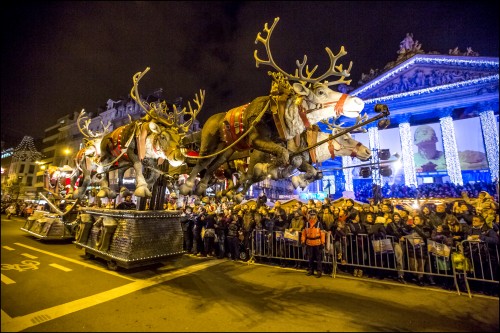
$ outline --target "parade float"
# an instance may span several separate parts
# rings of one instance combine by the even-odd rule
[[[203,196],[214,181],[224,175],[229,178],[236,172],[239,178],[218,194],[240,203],[249,186],[269,176],[275,179],[291,178],[294,171],[305,173],[294,180],[294,185],[304,187],[311,182],[321,178],[321,174],[313,164],[335,156],[356,156],[365,160],[370,157],[370,151],[358,142],[349,137],[349,133],[377,120],[380,128],[389,125],[387,106],[380,104],[375,107],[377,115],[369,119],[360,115],[365,105],[361,99],[332,90],[330,86],[349,82],[348,78],[352,62],[346,70],[335,62],[346,53],[343,47],[336,55],[326,48],[330,61],[329,69],[323,74],[313,78],[317,65],[311,70],[306,66],[307,56],[302,63],[297,61],[298,68],[294,75],[286,73],[274,62],[269,46],[270,36],[280,18],[276,18],[270,29],[266,23],[264,28],[265,38],[259,32],[256,40],[265,46],[268,60],[261,60],[255,51],[256,65],[269,65],[277,71],[267,73],[272,77],[271,94],[257,98],[250,103],[209,117],[201,131],[192,133],[190,127],[203,106],[205,91],[195,95],[195,110],[188,102],[189,110],[185,107],[180,110],[174,105],[172,110],[164,101],[147,102],[141,98],[138,88],[139,81],[150,69],[134,74],[131,96],[145,113],[143,117],[115,129],[104,126],[100,133],[89,130],[90,119],[86,119],[83,110],[78,120],[79,131],[85,136],[83,147],[75,156],[75,166],[64,197],[73,203],[63,212],[52,202],[51,207],[58,217],[51,215],[54,220],[66,221],[71,214],[78,213],[71,223],[76,247],[85,251],[85,257],[105,259],[109,269],[128,268],[148,265],[183,254],[182,210],[163,210],[167,191],[189,196]],[[118,170],[118,189],[122,189],[124,172],[132,167],[136,178],[134,195],[138,200],[136,210],[123,210],[81,206],[77,204],[84,198],[90,185],[98,184],[97,198],[116,200],[117,194],[110,184],[109,172]],[[336,119],[342,116],[357,118],[356,125],[344,128],[332,125],[330,134],[320,133],[316,124]],[[48,224],[49,213],[38,213],[31,223],[41,230]],[[182,182],[178,175],[181,169],[188,175]],[[328,82],[330,75],[339,78]],[[194,153],[191,147],[198,147]]]
[[[74,239],[75,229],[76,224],[74,221],[78,213],[76,209],[78,204],[77,200],[66,199],[64,195],[69,185],[69,178],[66,176],[73,170],[67,165],[61,168],[52,167],[47,170],[44,175],[44,188],[47,194],[39,193],[40,197],[44,199],[50,207],[50,211],[40,210],[35,210],[32,215],[28,216],[21,230],[40,240],[67,240]]]

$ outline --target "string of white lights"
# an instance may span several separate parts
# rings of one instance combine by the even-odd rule
[[[444,66],[442,65],[466,66],[471,69],[478,68],[489,68],[498,71],[499,65],[498,60],[489,60],[467,59],[455,57],[445,56],[416,55],[404,63],[397,66],[389,72],[378,77],[376,81],[368,85],[363,86],[360,90],[356,91],[351,95],[357,96],[365,91],[369,91],[379,85],[385,84],[387,80],[395,77],[406,71],[409,68],[419,64],[430,64]],[[498,80],[499,75],[496,75],[496,79]]]
[[[379,133],[378,127],[376,126],[371,126],[368,128],[369,142],[370,149],[376,153],[380,150]],[[377,184],[378,185],[382,185],[381,180],[380,173],[378,168],[374,168],[373,170],[372,168],[372,175],[373,183]],[[378,161],[378,156],[375,156],[376,160]]]
[[[411,132],[410,123],[409,122],[399,123],[399,131],[401,143],[402,151],[403,168],[404,172],[405,185],[410,186],[412,185],[417,186],[416,173],[416,168],[414,158],[413,144]]]
[[[444,149],[447,169],[448,175],[452,183],[456,185],[463,185],[463,181],[462,176],[458,151],[456,143],[455,132],[453,124],[453,120],[451,116],[440,117],[440,122]]]
[[[354,191],[353,185],[352,168],[345,168],[352,165],[352,158],[349,156],[342,156],[342,161],[343,171],[345,182],[345,190],[348,191]]]
[[[30,136],[24,136],[20,144],[14,149],[13,158],[14,161],[26,161],[33,162],[40,159],[43,156],[42,153],[38,152],[34,144],[34,139]]]
[[[499,138],[498,129],[496,123],[494,112],[493,110],[487,110],[480,113],[480,119],[484,141],[488,163],[491,177],[492,181],[499,180]]]
[[[430,94],[439,92],[452,90],[473,85],[491,83],[498,82],[500,75],[498,74],[489,76],[471,80],[463,82],[463,81],[450,84],[443,85],[409,91],[407,92],[394,94],[377,98],[369,99],[364,100],[365,106],[373,104],[381,103],[383,104],[396,99],[415,96],[419,95]],[[355,95],[359,95],[358,91]]]

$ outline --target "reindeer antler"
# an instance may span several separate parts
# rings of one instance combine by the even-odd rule
[[[142,78],[150,69],[148,66],[143,72],[137,72],[133,77],[133,82],[134,84],[131,90],[131,98],[135,100],[139,105],[150,117],[158,122],[170,127],[174,123],[170,123],[164,119],[156,115],[157,113],[157,104],[153,103],[148,104],[149,108],[146,107],[141,99],[139,94],[138,87],[139,82]],[[151,112],[150,109],[152,109],[156,112]]]
[[[183,124],[179,124],[179,128],[183,131],[181,132],[187,133],[190,127],[196,118],[197,115],[200,111],[203,105],[205,97],[205,91],[200,89],[200,95],[196,94],[195,93],[195,98],[193,101],[197,106],[198,107],[194,110],[192,109],[190,101],[188,101],[189,111],[190,112],[186,112],[186,107],[182,109],[181,114],[190,116],[190,119],[184,123]],[[176,113],[177,109],[175,105],[173,106]]]
[[[101,126],[103,127],[103,131],[94,133],[89,127],[92,121],[91,120],[88,116],[85,116],[85,111],[86,110],[82,109],[78,117],[76,122],[80,132],[87,138],[95,138],[103,136],[108,132],[110,125],[111,127],[111,123],[109,120],[107,125],[104,125],[102,121],[101,122]],[[84,120],[84,124],[83,129],[80,123],[83,119]]]
[[[168,120],[158,116],[161,114],[167,114],[168,107],[165,101],[159,103],[153,102],[149,104],[148,103],[149,109],[145,106],[140,98],[138,90],[138,84],[140,80],[150,69],[148,66],[143,72],[138,72],[133,77],[134,86],[132,87],[131,96],[151,118],[169,127],[176,126],[184,132],[188,130],[198,113],[199,113],[204,102],[205,95],[205,91],[200,90],[200,98],[197,93],[195,96],[194,102],[198,107],[197,109],[193,110],[189,101],[188,104],[190,111],[186,112],[185,106],[179,113],[174,103],[173,115],[168,115]],[[189,115],[192,117],[184,124],[179,124],[178,121],[180,115]],[[149,110],[155,111],[153,113]]]
[[[297,60],[296,63],[298,67],[295,71],[295,75],[288,74],[277,65],[272,56],[270,48],[270,41],[271,35],[280,17],[276,17],[270,29],[267,23],[265,23],[263,32],[268,33],[266,38],[261,37],[261,32],[258,33],[254,44],[261,42],[265,47],[268,58],[268,60],[264,60],[258,57],[256,49],[254,52],[254,57],[256,61],[256,68],[261,64],[267,65],[272,67],[286,76],[289,80],[310,83],[318,83],[330,76],[340,76],[340,79],[330,82],[326,81],[323,83],[329,86],[343,83],[350,84],[351,80],[345,80],[345,78],[350,76],[350,72],[352,65],[352,60],[350,63],[349,68],[344,70],[342,64],[336,66],[336,63],[339,58],[347,54],[343,46],[341,48],[338,54],[334,55],[332,51],[327,47],[325,49],[330,59],[330,67],[325,73],[315,78],[311,77],[318,67],[317,64],[311,71],[306,63],[307,61],[307,56],[305,55],[302,63]],[[305,67],[306,74],[303,73]]]

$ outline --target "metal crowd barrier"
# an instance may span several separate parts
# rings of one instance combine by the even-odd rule
[[[373,235],[363,234],[348,234],[340,239],[335,239],[334,235],[328,232],[323,253],[323,266],[331,265],[332,277],[336,277],[338,266],[379,271],[391,272],[395,275],[405,275],[406,280],[412,276],[417,280],[425,278],[432,279],[436,277],[445,280],[449,279],[460,296],[462,286],[467,290],[468,296],[472,297],[469,284],[471,280],[480,283],[490,283],[498,285],[499,281],[498,273],[499,259],[498,245],[488,247],[484,242],[472,241],[464,241],[455,247],[448,247],[438,243],[426,242],[418,238],[409,238],[395,239],[391,236],[386,236],[382,244],[374,244]],[[300,236],[296,239],[285,237],[285,233],[280,231],[254,230],[251,237],[250,262],[258,258],[265,258],[295,262],[299,261],[307,263],[305,247],[300,244]]]

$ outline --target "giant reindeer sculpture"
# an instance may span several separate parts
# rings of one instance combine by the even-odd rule
[[[201,109],[204,101],[205,92],[200,89],[200,97],[196,93],[194,101],[197,107],[194,111],[189,101],[189,112],[184,108],[179,112],[175,105],[170,113],[165,102],[153,102],[147,105],[141,100],[138,90],[138,84],[140,80],[149,69],[136,73],[133,78],[134,85],[131,91],[131,96],[147,114],[143,117],[99,137],[94,137],[92,145],[96,147],[89,151],[80,152],[77,156],[77,162],[84,177],[78,196],[83,196],[90,181],[91,172],[94,168],[98,174],[102,175],[98,197],[116,198],[116,193],[109,188],[109,170],[119,169],[119,186],[120,188],[124,172],[131,167],[134,168],[136,179],[136,188],[133,194],[138,197],[152,197],[150,189],[161,173],[153,165],[161,165],[166,159],[171,166],[176,167],[184,163],[185,157],[184,148],[180,147],[181,140],[188,130],[191,124]],[[151,176],[146,180],[143,174],[143,165],[152,170]],[[93,154],[95,152],[96,156],[90,161],[84,157]],[[186,115],[190,117],[186,122],[181,121]]]
[[[82,199],[85,194],[87,187],[90,185],[91,181],[92,172],[97,172],[100,155],[100,146],[103,136],[109,132],[110,122],[105,126],[101,121],[102,132],[94,132],[89,128],[91,120],[86,114],[83,108],[76,121],[78,127],[84,138],[84,147],[79,150],[75,156],[75,168],[70,177],[71,181],[66,197],[69,198],[77,198]],[[79,186],[75,188],[75,184],[80,177]]]
[[[257,49],[254,53],[257,68],[261,64],[268,65],[272,67],[287,80],[295,82],[290,90],[275,97],[269,96],[256,97],[251,103],[209,117],[201,131],[200,155],[186,182],[180,187],[180,192],[185,195],[191,193],[200,195],[204,193],[208,185],[209,177],[204,177],[195,189],[196,178],[203,170],[206,175],[210,175],[229,159],[235,151],[254,149],[271,155],[276,158],[277,163],[284,165],[290,164],[289,153],[286,142],[299,135],[312,125],[322,120],[343,115],[350,117],[357,117],[364,107],[364,103],[361,99],[331,90],[329,86],[342,83],[351,83],[344,78],[349,77],[352,61],[348,69],[343,70],[342,65],[336,65],[337,59],[347,54],[342,46],[338,54],[334,55],[329,48],[325,48],[330,59],[330,66],[324,74],[313,78],[317,65],[311,70],[306,66],[307,56],[302,63],[297,61],[298,68],[293,75],[284,72],[274,61],[272,57],[269,44],[271,35],[279,19],[275,18],[273,25],[269,29],[267,23],[263,27],[268,36],[264,39],[259,31],[255,42],[265,44],[268,60],[262,60],[257,55]],[[341,78],[331,82],[320,82],[333,75]]]

